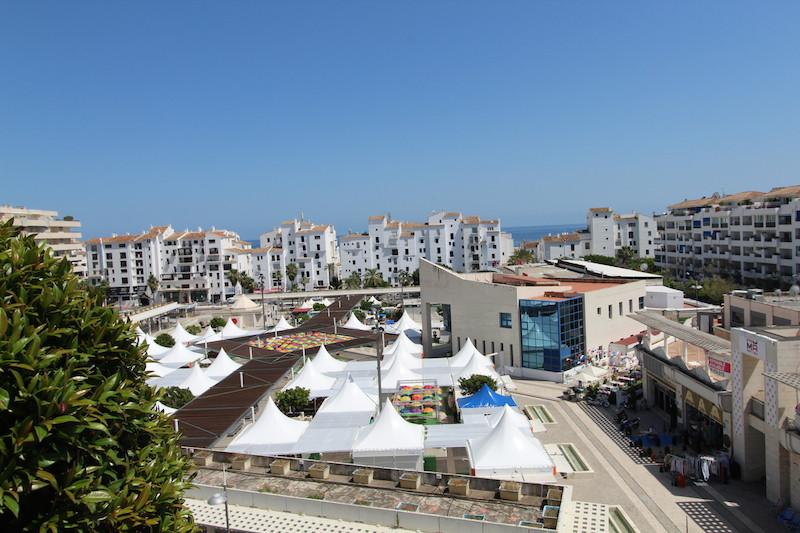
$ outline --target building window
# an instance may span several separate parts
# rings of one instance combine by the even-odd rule
[[[623,314],[623,302],[619,302],[618,306],[619,310],[619,315],[622,316]]]
[[[602,311],[601,307],[597,307],[596,311],[598,316],[600,316],[602,313]]]
[[[638,302],[640,311],[642,309],[644,309],[644,297],[639,297]]]
[[[522,367],[557,372],[567,370],[575,365],[578,359],[585,351],[585,340],[583,310],[583,297],[578,297],[556,302],[550,301],[520,300],[520,330],[522,349]]]
[[[613,308],[611,304],[609,304],[608,307],[608,317],[609,319],[613,318]]]
[[[629,299],[628,302],[629,313],[632,313],[633,311],[633,300],[631,299]]]
[[[505,328],[512,328],[512,318],[511,313],[505,313],[501,312],[499,315],[499,319],[500,327]]]

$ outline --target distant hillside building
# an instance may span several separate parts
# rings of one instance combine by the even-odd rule
[[[590,208],[587,213],[587,228],[579,231],[546,236],[539,240],[537,246],[537,260],[553,260],[563,258],[579,258],[589,255],[598,255],[614,257],[620,249],[626,247],[631,249],[636,257],[646,258],[655,256],[657,234],[655,220],[652,216],[637,213],[629,214],[615,214],[609,207]]]
[[[341,262],[341,276],[343,280],[355,273],[362,276],[370,269],[377,269],[388,283],[397,286],[401,272],[412,273],[418,269],[420,258],[443,265],[459,272],[471,272],[491,270],[507,262],[513,251],[513,242],[510,234],[501,231],[500,221],[496,219],[482,219],[477,216],[465,216],[458,212],[441,212],[433,212],[424,223],[392,220],[388,215],[369,216],[367,234],[351,233],[340,238]]]
[[[80,232],[81,223],[71,217],[58,218],[58,212],[54,211],[4,205],[0,205],[0,222],[4,222],[11,218],[14,218],[14,226],[20,227],[23,234],[33,235],[36,241],[46,243],[51,249],[54,256],[66,258],[71,264],[74,272],[81,277],[86,277],[86,258]]]

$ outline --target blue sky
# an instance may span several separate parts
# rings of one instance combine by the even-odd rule
[[[0,2],[0,202],[60,210],[83,220],[86,237],[145,229],[149,224],[171,223],[177,228],[214,225],[234,229],[248,239],[301,211],[316,221],[336,223],[339,234],[365,228],[367,215],[388,212],[400,219],[417,219],[437,207],[502,218],[505,225],[579,223],[590,205],[651,212],[688,196],[800,183],[800,53],[800,2],[563,2],[528,0],[496,2],[30,2]]]

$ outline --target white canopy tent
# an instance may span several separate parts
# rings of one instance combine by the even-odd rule
[[[200,337],[200,341],[199,339],[198,343],[202,342],[215,335],[216,333],[214,329],[209,325],[201,332]]]
[[[403,314],[399,320],[395,323],[390,325],[386,328],[388,333],[398,334],[410,330],[416,334],[414,335],[419,335],[422,329],[422,325],[411,318],[407,311],[404,310]]]
[[[146,371],[157,378],[161,378],[176,371],[177,367],[164,365],[160,363],[156,362],[146,362]]]
[[[312,360],[307,360],[302,369],[282,390],[286,390],[299,387],[309,389],[311,398],[328,396],[337,379],[324,374],[317,369]]]
[[[230,307],[233,310],[251,310],[260,306],[254,302],[244,294],[240,294],[235,296],[232,303]]]
[[[171,349],[169,348],[158,344],[152,336],[144,332],[141,328],[137,326],[136,331],[137,341],[137,345],[141,345],[143,343],[147,343],[147,355],[154,357],[160,356]]]
[[[384,355],[389,355],[399,348],[405,348],[410,353],[416,355],[421,355],[423,352],[423,348],[421,345],[414,342],[405,334],[405,331],[401,331],[396,339],[383,350]]]
[[[377,402],[375,398],[364,392],[352,378],[349,374],[340,388],[333,395],[326,398],[316,413],[315,417],[332,415],[337,414],[345,414],[349,419],[356,418],[364,418],[366,415],[366,420],[356,425],[367,424],[377,409]]]
[[[170,416],[179,410],[174,408],[169,407],[158,401],[154,405],[154,410],[159,411],[163,413],[168,416]]]
[[[459,378],[468,378],[473,375],[482,375],[490,377],[500,383],[500,375],[496,372],[492,366],[487,366],[483,355],[478,352],[474,353],[468,364],[460,371],[454,380],[457,384]]]
[[[591,383],[600,380],[609,372],[605,369],[601,368],[592,365],[588,365],[580,370],[579,372],[574,375],[573,380],[578,380],[587,383]]]
[[[525,481],[553,481],[555,474],[555,465],[540,441],[532,436],[529,429],[521,429],[509,411],[504,410],[499,420],[490,433],[484,437],[467,441],[467,450],[473,475],[501,479],[511,479]]]
[[[190,344],[195,342],[199,340],[200,336],[191,334],[186,331],[182,325],[178,322],[171,335],[177,344]]]
[[[215,381],[220,381],[232,373],[239,369],[242,365],[232,360],[227,354],[224,349],[220,349],[219,353],[211,364],[205,370],[207,376]]]
[[[363,331],[370,331],[372,328],[368,326],[363,323],[351,312],[347,321],[342,327],[347,329],[351,329]]]
[[[201,342],[205,343],[229,339],[231,339],[257,335],[264,333],[264,330],[246,330],[240,327],[234,322],[232,318],[229,318],[227,322],[221,331],[209,337],[204,338]]]
[[[454,355],[448,358],[449,363],[451,367],[465,367],[471,360],[475,353],[482,355],[474,345],[469,337],[468,337],[459,351]]]
[[[237,452],[258,455],[292,454],[295,445],[309,426],[309,422],[296,420],[287,416],[280,411],[270,396],[263,411],[259,415],[254,423],[247,427],[238,435],[232,441],[226,448],[226,452]]]
[[[387,371],[381,370],[381,385],[384,392],[393,392],[399,390],[400,383],[411,382],[421,383],[423,379],[422,375],[410,368],[402,361],[395,361]],[[372,387],[377,388],[377,375],[372,382]]]
[[[180,388],[189,389],[195,397],[199,396],[215,385],[216,381],[207,376],[199,365],[195,365],[191,370],[189,374],[183,382],[177,385]]]
[[[203,354],[195,352],[186,347],[183,343],[177,342],[174,346],[162,355],[157,357],[158,362],[164,365],[175,367],[183,366],[204,358]]]
[[[317,370],[323,373],[338,372],[344,370],[347,364],[345,361],[341,361],[330,355],[324,345],[321,345],[316,355],[313,359],[313,363]]]
[[[285,317],[281,316],[281,317],[277,324],[272,328],[268,330],[268,333],[274,333],[292,329],[295,328],[287,321]]]
[[[423,367],[423,360],[409,352],[404,346],[395,350],[381,361],[381,369],[387,371],[398,362],[407,368],[412,369],[419,369]]]
[[[424,448],[425,430],[423,426],[407,422],[395,409],[391,402],[387,399],[381,412],[372,424],[364,427],[359,430],[352,448],[354,463],[375,466],[422,470],[422,452]]]

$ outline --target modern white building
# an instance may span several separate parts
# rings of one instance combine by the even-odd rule
[[[527,273],[516,275],[489,272],[475,273],[458,273],[423,260],[420,267],[421,302],[423,313],[423,340],[427,354],[437,351],[432,343],[431,315],[434,308],[439,309],[451,343],[450,350],[457,351],[470,337],[478,349],[485,353],[496,353],[495,365],[518,377],[561,381],[573,372],[591,355],[607,353],[610,344],[641,332],[643,328],[631,316],[643,308],[648,284],[660,282],[661,276],[623,269],[615,276],[582,275],[554,265],[543,265],[544,274]]]
[[[341,278],[345,279],[355,273],[363,276],[368,269],[377,269],[386,281],[394,285],[399,284],[399,275],[403,272],[410,274],[419,268],[420,258],[446,266],[458,272],[474,272],[494,269],[505,263],[513,252],[513,243],[511,235],[501,231],[500,221],[483,219],[477,216],[464,216],[460,212],[433,212],[425,223],[396,221],[387,215],[371,216],[368,221],[368,231],[364,234],[349,233],[341,238]]]
[[[656,216],[657,227],[660,237],[655,257],[657,265],[677,278],[684,279],[715,275],[730,277],[738,282],[768,287],[790,286],[800,273],[800,186],[774,188],[768,192],[749,191],[723,196],[717,194],[707,197],[680,202],[669,206],[666,212]]]
[[[656,248],[656,226],[654,217],[638,213],[626,214],[616,214],[608,207],[589,208],[586,219],[587,229],[574,232],[545,236],[537,243],[537,257],[540,261],[564,258],[579,258],[588,255],[599,255],[613,257],[623,248],[630,248],[636,257],[645,258],[654,257]]]
[[[113,235],[109,237],[91,239],[85,243],[88,260],[88,275],[93,282],[106,281],[109,286],[109,299],[119,301],[139,300],[144,295],[150,295],[147,284],[151,275],[158,280],[160,297],[167,300],[180,302],[205,301],[211,302],[222,301],[234,294],[234,288],[226,275],[233,269],[252,275],[251,256],[245,252],[252,246],[248,242],[241,240],[237,233],[225,230],[176,231],[169,225],[153,227],[142,234]]]
[[[286,287],[299,285],[306,290],[310,290],[330,287],[331,280],[339,271],[339,255],[335,228],[331,225],[318,225],[306,220],[293,219],[284,221],[276,228],[261,235],[260,240],[261,248],[272,249],[270,260],[272,269],[281,268],[281,278]],[[289,280],[285,269],[290,263],[297,266],[297,274],[294,280]],[[280,255],[278,260],[272,259]]]
[[[46,243],[51,249],[54,256],[66,258],[71,264],[74,272],[81,277],[85,277],[87,269],[85,252],[81,239],[80,227],[81,223],[69,216],[58,218],[58,211],[53,211],[0,205],[0,223],[12,218],[14,226],[21,227],[23,234],[33,235],[36,241]]]

